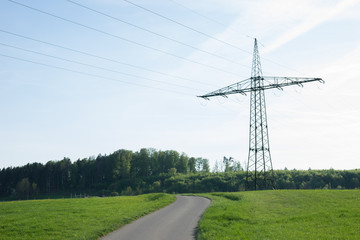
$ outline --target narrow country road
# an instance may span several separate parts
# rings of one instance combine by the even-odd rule
[[[106,236],[101,238],[101,240],[193,240],[198,222],[205,209],[210,205],[210,200],[202,197],[186,196],[177,196],[177,200],[168,206],[155,212],[145,216],[113,232]]]

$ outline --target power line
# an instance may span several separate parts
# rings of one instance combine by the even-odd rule
[[[227,27],[228,27],[227,25],[219,21],[209,17],[194,10],[174,0],[169,0],[172,2],[177,5],[182,7],[182,8],[186,9],[191,12],[207,20],[222,26]],[[268,58],[262,57],[262,59],[273,63],[281,67],[300,73],[298,70],[294,69],[282,64]],[[251,37],[251,36],[238,32],[231,28],[229,28],[230,30],[250,38],[255,39],[255,37]]]
[[[183,4],[179,3],[179,2],[174,0],[170,0],[170,1],[179,6],[199,16],[207,20],[217,24],[224,27],[228,27],[228,25],[221,22],[203,14],[188,7]],[[229,28],[230,30],[240,34],[246,37],[248,37],[249,36],[244,34],[237,31],[233,30],[235,29]]]
[[[136,78],[144,79],[147,80],[160,83],[188,89],[193,90],[200,91],[197,89],[193,88],[173,83],[169,83],[164,81],[157,80],[132,74],[122,72],[115,70],[97,66],[80,62],[64,58],[51,55],[35,51],[22,48],[7,44],[1,43],[0,41],[0,45],[6,46],[15,49],[40,55],[60,60],[85,66],[98,69],[116,73]]]
[[[107,17],[120,22],[136,28],[141,30],[152,34],[163,38],[168,40],[179,44],[190,48],[207,54],[213,56],[231,63],[239,65],[247,68],[251,68],[249,66],[239,63],[233,60],[205,50],[199,48],[172,38],[166,36],[143,27],[134,24],[105,13],[89,7],[71,0],[64,0],[66,1],[88,10]]]
[[[137,83],[130,82],[113,78],[111,78],[99,75],[89,73],[75,70],[52,65],[38,62],[22,58],[7,55],[3,54],[0,53],[0,56],[24,62],[26,62],[47,67],[61,70],[75,73],[83,75],[90,76],[96,78],[103,79],[111,81],[120,82],[125,84],[138,86],[148,88],[154,89],[166,92],[170,92],[175,93],[180,95],[184,95],[193,97],[193,95],[183,93],[171,90],[168,90]]]
[[[166,51],[149,46],[132,40],[130,39],[125,38],[99,29],[91,27],[81,23],[61,17],[56,15],[30,6],[22,3],[17,2],[13,0],[7,0],[10,2],[18,5],[49,16],[77,25],[106,35],[116,38],[129,43],[161,53],[170,56],[180,59],[185,61],[203,66],[209,68],[222,72],[237,76],[240,76],[236,73],[230,72],[217,67],[206,64],[186,58]]]
[[[196,50],[213,56],[234,64],[236,64],[247,68],[251,68],[250,67],[246,65],[227,58],[211,52],[204,50],[183,42],[177,40],[155,32],[150,30],[131,23],[110,15],[84,5],[71,0],[64,0],[70,3],[71,3],[99,14],[115,20],[131,26],[150,33],[171,41]],[[181,4],[174,0],[169,0],[172,2],[192,12],[197,15],[202,17],[210,21],[222,26],[227,27],[227,25],[207,16],[200,13],[182,4]],[[300,72],[295,69],[286,66],[268,58],[263,57],[263,59],[273,63],[284,68],[286,68],[293,71]],[[242,35],[254,39],[254,37],[251,37],[242,33],[240,33]],[[252,54],[252,53],[246,50],[242,49],[239,50],[241,50],[250,53],[248,54]],[[134,5],[140,7],[140,6],[133,4]],[[182,24],[178,22],[177,22],[175,23]],[[155,14],[152,10],[151,12]],[[239,48],[235,46],[235,47],[239,49]],[[230,30],[234,31],[233,29]],[[239,33],[237,30],[236,32]],[[212,38],[214,37],[209,36]],[[196,29],[191,29],[194,30]]]
[[[154,70],[139,66],[112,59],[104,57],[90,53],[82,51],[55,44],[37,39],[26,36],[16,33],[11,32],[1,29],[0,28],[0,32],[1,32],[18,37],[37,42],[51,46],[63,49],[69,51],[79,53],[88,56],[100,59],[119,64],[146,71],[158,74],[165,76],[174,78],[188,81],[202,84],[212,86],[214,85],[195,80],[182,77]]]
[[[179,22],[175,20],[165,16],[161,14],[144,7],[134,3],[128,0],[122,0],[143,10],[151,13],[157,16],[172,22],[183,27],[193,31],[197,33],[212,39],[216,41],[229,46],[236,49],[249,54],[253,54],[251,52],[238,47],[234,45],[217,38],[214,37],[208,34],[189,26]]]

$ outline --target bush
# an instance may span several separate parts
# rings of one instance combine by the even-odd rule
[[[110,196],[114,197],[115,196],[119,196],[119,193],[115,191],[113,192],[111,192]]]

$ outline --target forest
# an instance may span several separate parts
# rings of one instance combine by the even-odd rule
[[[102,155],[77,160],[73,162],[68,158],[57,161],[49,161],[45,164],[37,163],[30,163],[21,167],[8,167],[0,170],[0,198],[5,200],[42,198],[52,196],[63,196],[67,197],[77,194],[92,196],[106,196],[131,195],[154,192],[180,193],[225,192],[232,192],[245,190],[246,173],[239,163],[227,158],[220,162],[216,162],[214,169],[210,171],[209,160],[202,158],[189,157],[185,154],[173,150],[163,151],[144,148],[137,152],[121,149],[109,155]],[[336,170],[332,169],[326,170],[291,170],[286,169],[282,170],[274,170],[276,189],[351,189],[360,188],[360,169],[348,170]]]

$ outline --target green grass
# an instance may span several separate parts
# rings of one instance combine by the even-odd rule
[[[360,190],[278,190],[274,191],[263,191],[231,193],[219,193],[199,194],[212,199],[212,204],[204,214],[199,225],[197,237],[198,240],[252,239],[287,239],[360,239]]]
[[[132,221],[140,217],[165,206],[176,200],[174,195],[161,194],[149,194],[136,196],[99,198],[75,199],[39,200],[4,202],[0,202],[0,239],[20,239],[24,240],[29,239],[64,239],[68,240],[73,239],[95,239]]]

